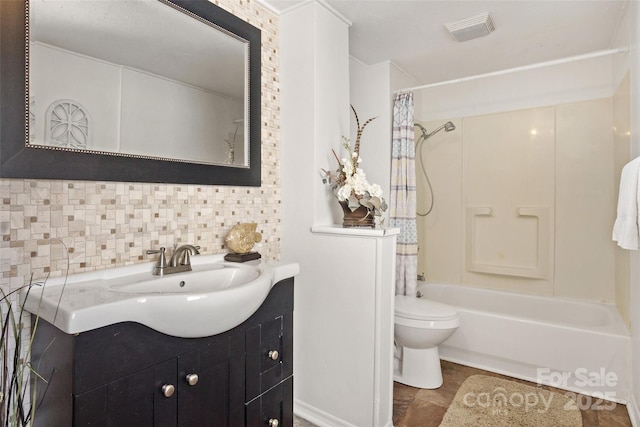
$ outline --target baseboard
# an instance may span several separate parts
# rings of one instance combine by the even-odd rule
[[[632,394],[627,404],[627,409],[631,423],[633,427],[640,427],[640,410],[635,400],[634,394],[633,396]]]
[[[358,427],[321,410],[305,403],[297,399],[294,399],[294,414],[320,427]]]

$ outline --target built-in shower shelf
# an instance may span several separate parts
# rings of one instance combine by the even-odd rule
[[[501,263],[494,257],[493,259],[480,251],[488,251],[491,244],[488,239],[487,233],[480,233],[479,220],[491,218],[495,221],[492,225],[492,230],[496,230],[500,233],[511,233],[505,222],[500,219],[505,217],[496,214],[496,208],[485,206],[481,207],[467,207],[465,222],[465,267],[467,271],[473,272],[520,277],[536,279],[549,279],[550,271],[551,236],[551,219],[549,207],[515,207],[515,213],[518,219],[535,219],[536,234],[530,239],[518,239],[517,243],[521,245],[535,245],[534,249],[530,246],[523,248],[526,253],[532,254],[526,261],[520,265]]]

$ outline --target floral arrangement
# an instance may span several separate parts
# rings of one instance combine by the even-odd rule
[[[350,106],[355,116],[357,127],[357,135],[355,144],[352,149],[349,139],[343,136],[342,139],[343,145],[348,154],[347,158],[340,159],[334,150],[332,150],[334,156],[338,164],[338,168],[335,173],[322,169],[323,175],[323,182],[330,185],[334,193],[340,202],[347,205],[352,212],[362,207],[366,208],[369,214],[373,214],[373,216],[381,216],[383,212],[387,210],[387,205],[385,201],[382,197],[382,188],[377,184],[372,184],[368,182],[365,172],[359,166],[362,160],[359,154],[361,138],[364,129],[375,117],[367,120],[361,127],[355,108]]]

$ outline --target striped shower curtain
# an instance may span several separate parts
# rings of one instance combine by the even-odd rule
[[[396,272],[396,294],[415,296],[417,283],[417,249],[415,159],[414,128],[414,104],[412,91],[395,94],[393,112],[393,129],[390,207],[390,226],[400,228],[400,233],[397,239]]]

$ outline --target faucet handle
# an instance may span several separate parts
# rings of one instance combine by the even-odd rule
[[[167,266],[165,250],[166,250],[165,247],[162,247],[158,250],[147,250],[146,253],[150,255],[159,253],[160,255],[157,262],[156,266],[161,268],[165,268]]]

